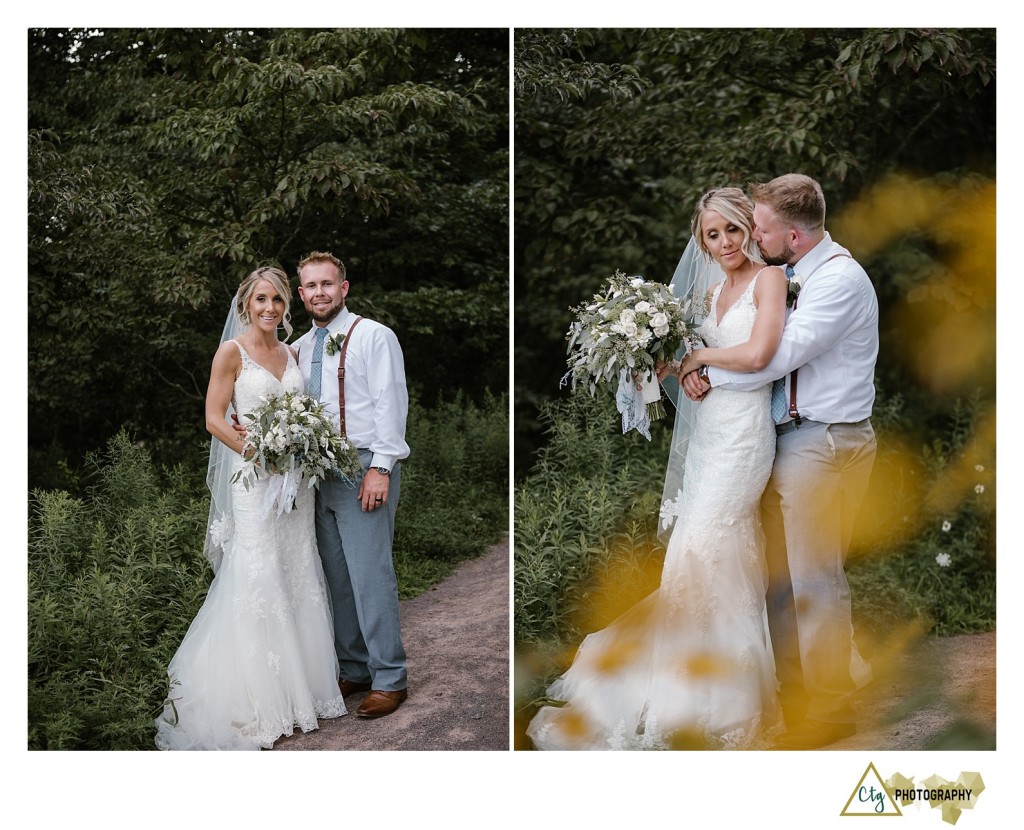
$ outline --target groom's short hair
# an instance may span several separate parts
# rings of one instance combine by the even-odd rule
[[[346,276],[346,267],[342,261],[329,252],[313,251],[300,260],[297,267],[297,272],[301,281],[301,271],[307,264],[323,262],[329,262],[335,265],[338,270],[340,280],[345,282]]]
[[[749,193],[754,202],[767,205],[773,211],[786,223],[810,231],[823,231],[826,208],[825,200],[820,184],[812,178],[802,174],[792,173],[780,176],[766,183],[755,183],[750,186]]]

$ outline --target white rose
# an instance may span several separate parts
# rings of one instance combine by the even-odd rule
[[[645,282],[643,278],[639,276],[635,276],[630,281],[630,285],[635,288],[639,288],[640,286],[644,285]]]
[[[629,321],[620,324],[620,329],[622,334],[629,338],[634,338],[637,334],[638,328],[635,322]]]
[[[619,319],[620,324],[626,325],[635,322],[636,316],[635,312],[631,309],[626,309],[621,312]]]
[[[638,313],[649,313],[652,307],[651,304],[646,301],[640,301],[635,305],[634,310]]]
[[[662,337],[668,334],[670,329],[670,325],[668,316],[664,312],[660,312],[653,315],[651,322],[652,327],[657,336]]]

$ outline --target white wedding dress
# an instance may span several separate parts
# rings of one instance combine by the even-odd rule
[[[314,490],[301,483],[294,508],[288,513],[264,515],[263,501],[268,479],[263,477],[246,489],[240,481],[232,486],[232,538],[203,604],[169,666],[170,690],[162,715],[157,719],[157,748],[173,750],[254,750],[271,747],[280,736],[291,735],[296,725],[306,732],[318,728],[317,718],[333,718],[346,713],[338,682],[338,669],[329,599],[315,538],[314,517]],[[302,374],[290,354],[281,381],[250,357],[239,344],[243,367],[234,385],[233,404],[237,413],[253,412],[264,395],[303,391]],[[242,465],[241,457],[231,453],[237,470]]]
[[[676,500],[665,505],[679,516],[667,547],[660,588],[608,627],[585,638],[570,669],[548,688],[548,697],[566,705],[541,707],[527,731],[537,749],[577,749],[600,750],[696,748],[746,749],[766,747],[783,728],[765,606],[767,575],[758,506],[772,469],[775,446],[769,385],[750,393],[713,388],[697,409],[696,423],[689,445],[682,488]],[[752,297],[757,277],[717,324],[719,284],[713,294],[712,312],[699,330],[707,346],[734,346],[749,340],[756,312]]]

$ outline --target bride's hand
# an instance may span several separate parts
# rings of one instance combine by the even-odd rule
[[[703,400],[710,388],[710,386],[700,379],[695,371],[685,375],[682,379],[682,384],[684,392],[689,399],[698,402]]]
[[[681,379],[691,372],[697,370],[704,362],[702,358],[703,349],[697,349],[687,354],[680,366],[678,373]]]

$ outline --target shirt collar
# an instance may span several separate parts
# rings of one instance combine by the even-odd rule
[[[796,275],[805,279],[829,259],[839,253],[849,253],[846,249],[832,241],[829,233],[825,232],[823,239],[813,248],[801,257],[793,267]]]
[[[346,305],[335,318],[330,321],[326,327],[329,336],[339,332],[344,332],[348,330],[353,315]],[[311,333],[315,337],[316,331],[319,327],[314,323],[311,329]]]

